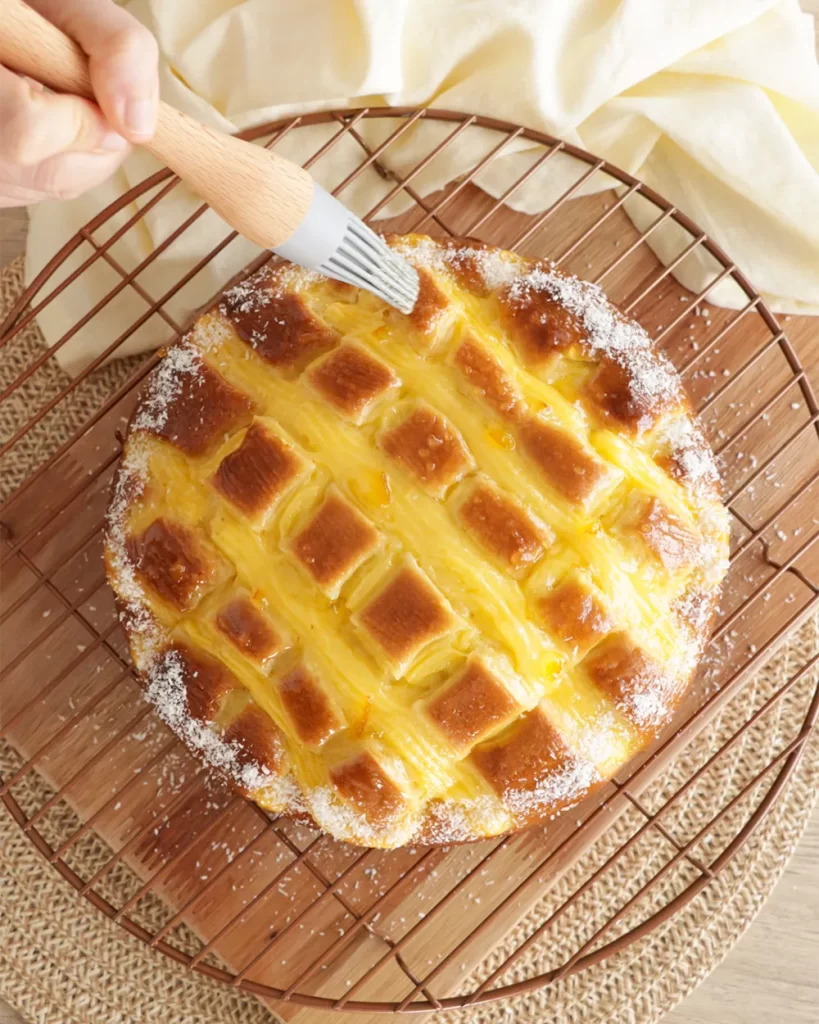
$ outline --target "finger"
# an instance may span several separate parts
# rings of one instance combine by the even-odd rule
[[[150,140],[155,130],[159,96],[158,73],[158,49],[155,39],[143,25],[111,0],[32,0],[32,5],[79,43],[88,56],[90,75],[95,97],[111,125],[129,140],[140,143]]]
[[[33,87],[29,81],[0,66],[0,137],[2,141],[2,158],[5,163],[33,166],[59,153],[69,151],[106,152],[123,154],[127,148],[127,141],[112,130],[95,104],[79,97],[57,94]]]
[[[112,153],[106,154],[67,152],[50,157],[33,166],[11,165],[4,161],[0,162],[0,205],[17,205],[37,202],[47,199],[71,199],[99,185],[115,171],[121,161],[121,154]]]
[[[49,198],[64,199],[72,199],[99,185],[114,173],[122,161],[123,155],[119,153],[103,154],[75,152],[68,152],[49,158],[34,168],[29,187],[42,193]]]

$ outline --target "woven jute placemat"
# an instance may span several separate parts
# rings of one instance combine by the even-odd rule
[[[0,993],[30,1021],[42,1024],[253,1024],[278,1020],[274,1012],[253,998],[192,973],[147,949],[83,900],[52,870],[2,807],[0,811]],[[731,863],[676,916],[611,959],[532,995],[432,1016],[436,1024],[502,1024],[652,1024],[677,1004],[713,970],[749,926],[779,878],[808,821],[819,779],[819,743],[814,735],[803,748],[802,758],[767,817]],[[666,827],[683,839],[735,796],[797,733],[817,678],[808,674],[740,740],[664,819]],[[735,734],[737,722],[743,721],[819,649],[819,617],[806,622],[643,795],[649,805],[675,792],[707,758]],[[543,972],[573,951],[579,920],[605,922],[624,897],[653,876],[669,853],[658,835],[655,853],[638,843],[607,874],[606,889],[594,888],[595,900],[577,902],[529,948],[503,980],[511,983]],[[117,362],[93,375],[33,431],[23,450],[0,467],[6,492],[82,423],[126,377],[132,366]],[[468,987],[489,973],[621,846],[642,822],[636,811],[623,817],[581,858],[480,967]],[[29,418],[32,400],[56,395],[67,381],[53,360],[48,360],[21,392],[4,403],[0,416],[0,437],[7,436]],[[9,382],[42,351],[42,341],[33,325],[9,346],[0,365],[0,388]],[[22,266],[19,260],[0,272],[0,315],[21,292]],[[720,849],[747,819],[751,806],[741,803],[722,820],[711,841]],[[100,853],[91,835],[80,849],[92,873]],[[657,910],[668,902],[670,881],[654,887],[651,898]],[[14,753],[0,747],[0,773],[14,765]],[[617,933],[632,927],[637,920],[627,914],[616,926]]]

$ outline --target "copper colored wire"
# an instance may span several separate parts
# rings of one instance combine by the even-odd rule
[[[463,122],[417,164],[409,174],[403,177],[402,182],[397,185],[367,212],[365,219],[370,220],[376,217],[379,212],[386,207],[405,186],[412,180],[437,156],[448,147],[475,122],[476,118],[470,117],[462,121]]]
[[[367,918],[377,914],[380,908],[389,898],[394,896],[397,886],[393,886],[379,897],[367,909],[364,916],[358,919],[354,925],[335,941],[325,954],[329,960],[355,936],[360,928],[364,927]],[[423,872],[424,864],[441,856],[436,848],[430,848],[420,858],[402,877],[400,883],[404,884],[412,879],[415,874]],[[290,999],[299,983],[312,976],[314,972],[312,966],[300,975],[285,992],[285,998]],[[356,861],[335,884],[341,883],[349,872],[359,865]],[[251,964],[236,978],[240,979],[246,975],[252,965]],[[390,955],[394,956],[399,945],[395,944],[391,949]]]
[[[80,541],[70,549],[68,553],[60,558],[55,564],[51,566],[25,591],[6,609],[0,615],[0,626],[4,622],[29,600],[41,587],[85,549],[101,532],[105,521],[98,520],[82,537]]]
[[[484,225],[489,218],[503,207],[508,199],[539,170],[557,154],[563,149],[562,143],[557,144],[546,149],[542,155],[495,200],[487,211],[469,225],[466,233],[470,235]]]
[[[81,622],[92,636],[92,642],[96,643],[98,639],[94,627],[78,614],[79,608],[105,584],[105,577],[96,582],[89,594],[82,594],[78,601],[73,602],[62,600],[65,606],[62,614],[50,619],[48,627],[42,632],[33,638],[4,668],[4,672],[11,673],[56,632],[59,627],[72,617]],[[46,581],[45,586],[49,589],[55,589],[50,581]]]
[[[512,842],[512,837],[507,835],[485,857],[481,858],[431,910],[426,913],[424,917],[413,925],[395,944],[396,949],[403,947],[414,935],[428,926],[452,901],[466,886],[474,878],[504,849]],[[390,959],[391,953],[388,951],[368,969],[334,1005],[334,1009],[341,1010],[357,990],[361,987]],[[309,969],[310,975],[306,970],[295,983],[300,983],[311,975],[316,968],[315,964]]]
[[[719,457],[732,445],[747,434],[748,430],[767,415],[776,403],[780,401],[794,385],[798,385],[803,375],[801,373],[795,377],[790,378],[769,398],[750,420],[744,422],[736,432],[727,438],[718,446],[714,446],[714,454]]]
[[[342,180],[333,190],[333,194],[337,196],[341,194],[348,185],[359,176],[362,171],[377,161],[380,155],[384,152],[419,120],[423,118],[425,112],[422,107],[414,113],[411,117],[401,122],[396,130],[382,143],[372,150],[368,150],[368,155],[366,160]],[[358,133],[351,131],[351,133],[362,146],[363,142]],[[338,118],[343,124],[343,117],[339,113]]]
[[[106,641],[118,627],[119,623],[115,622],[95,637],[91,644],[86,647],[65,666],[61,669],[54,679],[50,680],[47,688],[49,692],[55,689],[81,665],[94,650],[104,647]],[[29,698],[8,722],[4,723],[0,732],[0,736],[6,736],[14,727],[30,708],[45,699],[43,691],[38,691]],[[130,671],[126,666],[125,673],[130,675]]]
[[[282,869],[258,894],[216,932],[214,936],[195,954],[191,962],[191,966],[195,966],[239,923],[246,917],[249,912],[275,888],[283,877],[294,867],[302,863],[323,837],[319,834],[302,850],[296,855],[295,860]],[[280,938],[294,922],[290,921],[283,932],[278,933],[273,940]],[[326,896],[329,890],[326,890],[320,898]],[[313,904],[307,909],[312,910]],[[293,920],[300,920],[300,916]]]
[[[802,678],[819,662],[818,654],[803,669],[777,691],[746,723],[742,733],[738,733],[727,742],[725,746],[711,756],[692,778],[688,780],[670,797],[654,817],[664,813],[672,808],[695,784],[741,737],[753,724],[761,718]],[[646,822],[593,873],[551,917],[540,925],[515,953],[522,953],[561,914],[577,901],[592,885],[595,880],[603,875],[608,867],[616,862],[645,833],[652,823],[651,819]],[[438,973],[462,952],[472,937],[468,936],[450,952],[447,959],[438,964],[427,980],[432,980],[432,976]],[[491,982],[510,965],[512,958],[511,954],[502,966],[495,971],[476,991],[476,995],[481,994]],[[506,899],[511,900],[523,886],[525,881]],[[506,901],[492,912],[498,914]],[[417,993],[411,993],[404,1005],[408,1005],[409,1000]]]
[[[186,914],[205,893],[210,886],[219,881],[232,866],[244,855],[252,850],[256,844],[262,840],[270,831],[270,827],[263,827],[261,831],[241,850],[228,859],[224,866],[208,880],[208,886],[198,891],[186,901],[175,915],[159,929],[151,939],[150,945],[154,947],[160,943],[164,936],[183,920]]]
[[[734,264],[728,264],[718,276],[711,281],[698,293],[691,298],[689,305],[696,305],[706,297],[712,289],[732,274],[735,269]],[[661,332],[653,338],[656,343],[661,342],[685,317],[690,315],[689,309],[685,308],[667,325],[662,328]],[[708,236],[702,235],[695,240],[696,247],[701,246]]]
[[[782,514],[804,495],[811,487],[819,481],[819,469],[798,488],[791,501],[780,507],[765,520],[762,525],[753,529],[750,536],[741,542],[738,548],[732,553],[731,558],[732,563],[761,538],[762,534],[774,524]]]
[[[614,203],[610,204],[603,214],[565,250],[554,261],[557,266],[562,265],[603,223],[620,209],[629,197],[641,189],[641,182],[634,182]]]
[[[757,295],[738,311],[737,315],[718,331],[716,335],[703,346],[695,352],[693,356],[679,367],[679,373],[684,376],[692,369],[694,365],[713,350],[747,313],[755,310],[761,298]],[[688,306],[691,316],[695,315],[689,301]]]
[[[248,805],[262,828],[152,935],[129,912],[202,842],[219,830],[241,798],[231,797],[200,830],[163,858],[118,909],[110,904],[93,886],[162,821],[170,828],[199,783],[198,771],[149,821],[141,821],[90,879],[81,879],[63,857],[80,836],[90,832],[117,799],[181,747],[175,739],[161,746],[138,772],[121,785],[60,845],[53,848],[37,828],[51,809],[97,765],[111,755],[149,711],[146,706],[54,790],[45,802],[27,816],[11,792],[133,673],[129,663],[111,642],[119,623],[98,627],[81,611],[90,594],[79,600],[59,584],[60,572],[99,535],[99,521],[48,562],[31,551],[46,552],[58,534],[59,519],[75,502],[75,510],[120,458],[119,445],[53,504],[49,501],[22,532],[14,515],[21,497],[132,391],[159,360],[153,354],[131,373],[127,381],[0,506],[7,521],[2,563],[17,559],[34,578],[2,613],[2,623],[31,606],[38,592],[46,592],[64,608],[39,635],[12,659],[6,670],[18,669],[35,649],[72,617],[92,639],[79,657],[73,657],[3,725],[2,736],[11,737],[33,707],[80,668],[97,649],[112,659],[118,670],[0,784],[0,797],[37,848],[90,903],[144,942],[205,975],[253,993],[318,1008],[389,1012],[458,1007],[530,990],[597,963],[647,933],[687,903],[722,870],[763,820],[799,759],[803,744],[819,713],[819,689],[815,690],[799,734],[689,841],[679,842],[662,817],[797,684],[817,668],[819,654],[796,672],[656,811],[647,810],[639,796],[641,779],[680,742],[678,733],[665,738],[644,762],[623,769],[608,797],[585,815],[581,829],[594,828],[613,807],[629,804],[644,818],[636,836],[654,829],[674,851],[665,865],[588,940],[572,951],[557,969],[516,981],[499,981],[527,949],[635,844],[632,836],[481,984],[460,995],[435,994],[429,987],[467,947],[488,953],[489,927],[513,901],[539,884],[540,875],[570,840],[547,845],[474,929],[441,952],[434,968],[417,975],[401,955],[412,939],[427,935],[475,876],[515,840],[503,839],[456,876],[431,909],[396,940],[372,925],[383,906],[392,906],[444,851],[428,850],[402,871],[361,910],[346,898],[343,889],[373,854],[361,851],[336,878],[328,878],[315,857],[320,834],[302,847],[253,803]],[[757,526],[751,513],[734,506],[786,451],[802,450],[810,436],[819,439],[819,407],[794,349],[764,303],[724,253],[679,211],[626,173],[559,140],[500,121],[445,111],[365,108],[299,116],[241,133],[272,146],[299,126],[339,125],[306,163],[315,164],[346,136],[362,148],[363,160],[334,190],[340,194],[369,168],[394,184],[367,214],[372,220],[402,191],[420,208],[416,229],[434,220],[445,234],[453,234],[441,212],[516,138],[545,148],[464,233],[477,231],[558,152],[578,161],[578,178],[548,209],[531,218],[512,243],[513,248],[530,240],[600,170],[623,190],[579,235],[570,238],[556,262],[566,262],[637,191],[658,214],[595,278],[602,282],[663,224],[673,220],[692,240],[630,298],[627,309],[636,309],[696,249],[708,252],[720,269],[656,337],[663,341],[719,282],[731,278],[748,300],[682,364],[687,373],[711,357],[723,338],[746,318],[765,325],[766,339],[701,403],[701,413],[710,413],[734,384],[761,376],[774,352],[788,366],[789,376],[718,449],[723,453],[798,387],[809,416],[783,426],[774,451],[733,491],[731,511],[747,533],[731,554],[732,566],[758,543],[767,574],[718,625],[713,638],[723,638],[763,596],[787,577],[802,588],[792,614],[738,667],[726,667],[720,686],[683,723],[693,732],[762,664],[775,644],[819,605],[819,590],[799,568],[819,534],[810,535],[780,563],[771,558],[766,534],[819,480],[819,468],[783,493],[782,503]],[[175,338],[186,329],[166,309],[167,302],[236,236],[229,234],[156,299],[141,285],[140,274],[206,211],[200,207],[131,272],[119,263],[111,247],[176,187],[177,181],[166,170],[151,177],[98,215],[65,244],[14,305],[0,332],[0,345],[13,338],[72,283],[105,261],[121,280],[58,341],[62,346],[123,288],[132,288],[147,310],[70,383],[38,409],[0,449],[7,453],[154,314],[164,319]],[[192,956],[165,940],[236,862],[271,834],[293,855],[275,881],[303,867],[317,882],[320,892],[242,967],[229,969],[205,961],[210,951],[273,891],[270,882]],[[281,988],[258,980],[254,972],[282,939],[292,941],[309,914],[332,899],[354,922]],[[498,133],[498,142],[450,188],[428,201],[416,189],[416,179],[431,162],[473,127]],[[382,943],[382,951],[357,970],[344,994],[317,994],[309,983],[329,961],[340,962],[364,929]],[[697,875],[683,890],[619,937],[607,938],[608,932],[658,881],[686,859]],[[709,864],[693,852],[704,835],[772,774],[776,777],[722,853]],[[399,174],[389,166],[390,147],[422,120],[448,123],[452,129],[424,158]],[[403,1000],[359,1000],[354,996],[389,963],[397,964],[412,988]],[[394,118],[396,128],[372,148],[356,127],[376,118]],[[94,249],[67,278],[45,293],[57,269],[84,244]],[[96,232],[141,196],[141,207],[104,241]],[[12,394],[52,355],[54,349],[36,358],[5,393]],[[246,270],[261,266],[270,256],[262,253]]]
[[[776,569],[772,576],[767,578],[745,598],[741,604],[725,619],[713,633],[712,642],[717,642],[744,613],[759,599],[763,597],[765,593],[770,591],[770,587],[780,579],[782,575],[790,569],[799,558],[806,554],[819,538],[819,534],[815,534],[803,543],[798,550],[791,555],[783,564]]]
[[[778,446],[776,450],[759,465],[737,490],[733,492],[727,502],[730,506],[750,488],[754,485],[761,475],[768,470],[776,461],[793,443],[797,441],[813,426],[819,421],[819,413],[814,413],[807,422],[801,425],[797,431]]]
[[[623,313],[630,314],[638,304],[644,298],[672,273],[683,260],[706,240],[707,236],[702,232],[697,238],[693,239],[691,243],[687,246],[668,264],[652,278],[650,282],[638,295],[623,306]]]
[[[116,449],[94,470],[85,476],[81,485],[68,495],[63,497],[63,502],[44,521],[35,523],[28,531],[19,538],[11,537],[9,547],[4,553],[5,557],[0,562],[0,567],[4,566],[23,548],[55,521],[59,515],[65,512],[68,506],[88,491],[107,470],[117,463],[121,453],[118,445]]]
[[[103,210],[79,231],[37,275],[25,293],[9,312],[0,328],[0,348],[31,323],[54,296],[67,288],[98,260],[170,192],[181,183],[168,169],[163,169],[150,176]],[[89,236],[112,216],[163,181],[167,181],[165,187],[139,206],[136,212],[101,244],[94,242],[96,251],[60,282],[54,293],[50,293],[38,304],[31,306],[29,299],[38,293],[56,267],[61,265],[82,242],[90,240]],[[272,147],[302,122],[297,116],[276,132],[266,144],[266,148]],[[207,207],[203,205],[175,231],[179,233],[206,211]],[[248,139],[258,137],[256,129],[238,133],[239,137]],[[176,233],[162,245],[163,249],[180,235]],[[148,259],[146,265],[154,260],[159,251],[159,246]],[[28,306],[28,311],[22,319],[18,319],[19,313]],[[136,273],[143,267],[142,263]]]
[[[339,196],[348,183],[356,178],[360,172],[368,166],[373,166],[376,172],[386,180],[394,181],[402,185],[402,189],[424,212],[431,212],[431,207],[409,183],[408,185],[396,170],[387,170],[381,162],[375,159],[379,149],[372,150],[357,131],[351,129],[350,136],[357,141],[367,155],[366,159],[339,185],[332,190],[333,196]],[[434,214],[433,218],[446,234],[453,234],[439,215]],[[401,132],[400,128],[393,136],[398,137]],[[404,128],[410,122],[405,122]],[[383,146],[378,148],[383,150]]]
[[[610,264],[593,279],[593,283],[598,285],[636,250],[640,247],[651,234],[664,223],[676,216],[677,212],[675,207],[670,207],[661,213],[635,241],[621,252]]]
[[[760,360],[777,346],[782,337],[782,332],[767,340],[765,344],[748,358],[734,374],[718,389],[705,400],[698,410],[700,415],[704,417],[732,386],[743,378],[745,374],[755,367]]]
[[[104,876],[134,849],[138,843],[150,833],[158,834],[158,824],[168,821],[171,817],[191,796],[191,787],[202,779],[202,769],[197,769],[192,778],[164,809],[158,812],[147,822],[136,830],[132,837],[98,869],[84,885],[80,891],[81,895],[86,895],[97,883]]]
[[[12,787],[62,739],[74,728],[78,720],[82,720],[89,712],[93,710],[125,680],[130,677],[128,672],[123,672],[106,685],[103,690],[75,713],[71,718],[67,719],[56,733],[46,741],[36,754],[27,760],[0,788],[0,798]]]
[[[570,188],[563,192],[553,204],[535,218],[532,224],[514,238],[509,248],[516,249],[522,245],[545,224],[548,219],[589,180],[604,166],[604,161],[598,159]]]
[[[53,806],[62,799],[73,783],[83,776],[92,767],[100,762],[105,756],[122,743],[129,733],[141,723],[150,713],[150,707],[143,706],[135,716],[124,726],[101,748],[94,755],[91,759],[80,766],[45,802],[28,820],[24,830],[28,831],[36,826]]]
[[[692,849],[699,843],[724,816],[738,804],[783,760],[804,743],[806,736],[800,735],[772,760],[757,776],[744,786],[720,812],[697,832],[694,837],[680,847],[677,853],[614,914],[569,959],[550,979],[550,983],[557,982],[567,974],[578,960],[615,924],[667,874]],[[524,941],[487,980],[482,983],[467,1003],[472,1003],[485,991],[489,984],[505,970],[509,970],[530,945],[537,938],[565,912],[571,904],[567,901],[557,910]],[[634,839],[640,836],[651,823],[647,821],[624,845],[623,849],[630,847]],[[586,883],[576,891],[576,896],[585,891]]]
[[[238,795],[234,795],[217,813],[201,832],[194,835],[170,858],[155,872],[148,879],[119,909],[115,916],[115,920],[119,920],[133,908],[145,895],[149,893],[159,878],[169,873],[200,843],[205,839],[220,825],[225,817],[238,806],[241,806],[242,800]]]
[[[506,136],[467,173],[460,178],[454,188],[447,190],[431,211],[424,212],[418,220],[411,226],[411,232],[420,232],[426,224],[474,179],[476,175],[505,149],[507,145],[523,133],[522,126]]]
[[[102,244],[61,282],[62,288],[68,287],[96,262],[114,244],[130,230],[154,206],[179,184],[179,179],[174,178],[150,199]],[[50,303],[53,297],[49,294],[37,304],[30,307],[28,313],[20,320],[16,319],[17,305],[12,309],[4,322],[0,342],[0,348],[36,319],[37,315]],[[88,240],[87,232],[92,229],[86,224],[86,230],[77,234],[77,245]],[[31,293],[35,294],[39,291],[41,274],[30,286]],[[162,180],[170,177],[170,171],[164,170],[154,176],[154,180]],[[70,250],[66,246],[58,255],[64,260],[77,246],[73,246]]]
[[[102,815],[106,811],[149,772],[174,750],[179,748],[179,742],[174,738],[164,746],[119,789],[114,792],[86,821],[55,849],[50,859],[52,863],[64,858],[65,853],[74,845],[79,838],[87,833]],[[130,729],[145,717],[145,712],[151,711],[147,707],[130,723]],[[121,740],[119,734],[115,739],[115,744]]]

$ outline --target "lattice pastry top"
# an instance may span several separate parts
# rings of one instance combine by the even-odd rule
[[[549,818],[602,783],[657,734],[687,686],[706,639],[726,564],[728,528],[713,460],[671,365],[653,350],[645,331],[619,314],[598,288],[512,254],[474,244],[407,236],[390,240],[420,270],[421,295],[414,313],[404,317],[371,296],[276,261],[226,295],[154,369],[132,418],[109,516],[105,558],[138,669],[160,716],[194,748],[266,809],[305,816],[339,839],[378,847],[499,835]]]

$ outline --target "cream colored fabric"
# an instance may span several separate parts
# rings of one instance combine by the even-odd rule
[[[225,129],[246,127],[290,113],[341,106],[418,104],[496,116],[561,136],[627,169],[673,202],[719,242],[778,311],[819,313],[819,78],[810,16],[801,14],[796,0],[460,0],[173,0],[132,0],[124,5],[152,28],[161,43],[163,98],[212,125]],[[29,279],[76,229],[158,165],[144,153],[134,153],[111,183],[70,204],[45,204],[34,210],[28,250]],[[104,350],[145,307],[127,288],[59,351],[61,364],[73,372]],[[220,238],[223,228],[208,212],[139,279],[156,298]],[[180,188],[147,215],[143,229],[115,247],[114,255],[131,270],[195,208],[193,198]],[[424,194],[459,176],[498,141],[492,133],[474,131],[433,160],[414,184]],[[249,243],[234,244],[169,303],[174,316],[183,317],[217,290],[226,277],[255,253]],[[50,345],[119,279],[112,268],[100,266],[92,296],[85,285],[74,287],[40,319]],[[510,205],[527,212],[544,209],[578,176],[577,164],[560,154],[513,195]],[[413,166],[452,126],[419,123],[384,154],[384,164],[400,172]],[[475,180],[496,196],[543,151],[518,139]],[[316,177],[328,188],[339,183],[363,156],[358,144],[350,138],[314,166]],[[358,179],[341,197],[361,214],[391,186],[373,172]],[[335,131],[330,125],[290,135],[281,151],[301,161]],[[142,351],[167,338],[167,327],[153,316],[119,353]],[[685,286],[700,291],[709,268],[699,255],[691,255],[674,271]],[[652,244],[666,261],[683,247],[674,226],[652,234]],[[377,119],[359,126],[367,141],[379,143],[390,129]],[[733,306],[742,300],[732,284],[712,292],[708,301]],[[649,214],[634,203],[628,210],[640,225]],[[65,274],[90,252],[84,248],[62,268]],[[588,189],[611,186],[598,174]],[[388,212],[401,210],[400,197]]]

